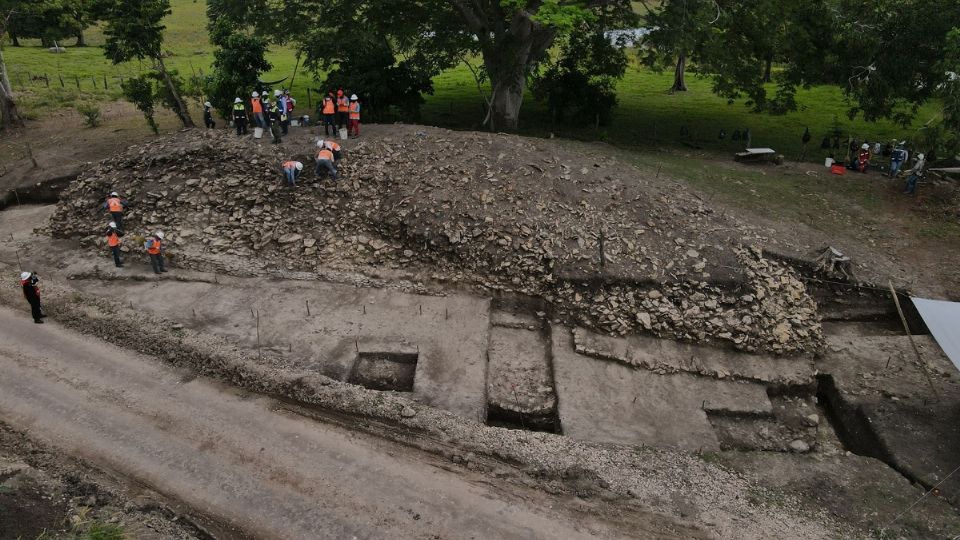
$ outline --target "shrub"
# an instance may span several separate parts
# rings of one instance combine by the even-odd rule
[[[84,124],[88,127],[95,128],[101,124],[101,109],[94,104],[84,103],[77,106],[76,109],[84,118]]]

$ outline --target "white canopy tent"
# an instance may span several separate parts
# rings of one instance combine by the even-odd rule
[[[912,298],[911,300],[936,341],[954,365],[960,370],[960,302],[954,302],[916,298]]]

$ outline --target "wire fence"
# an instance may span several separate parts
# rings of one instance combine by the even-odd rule
[[[24,70],[22,71],[9,71],[8,75],[14,90],[51,89],[69,89],[79,91],[119,91],[123,82],[128,79],[142,75],[138,72],[109,74],[90,74],[86,75],[74,73],[65,74],[61,72],[33,72]],[[186,77],[189,83],[199,84],[204,75],[201,68],[198,73],[195,69],[193,74]]]

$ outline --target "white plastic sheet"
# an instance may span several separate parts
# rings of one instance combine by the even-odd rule
[[[954,302],[917,298],[911,299],[935,339],[952,363],[960,370],[960,303]]]

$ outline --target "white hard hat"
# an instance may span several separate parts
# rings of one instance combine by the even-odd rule
[[[212,107],[211,103],[209,101],[205,101],[207,102],[204,102],[204,106],[208,107]]]
[[[917,159],[919,160],[923,160],[924,158],[924,154],[920,153],[917,155]]]
[[[295,163],[295,166],[298,171],[302,171],[303,167],[303,166],[302,162],[299,162],[299,161]]]
[[[112,221],[107,225],[111,228],[117,228],[117,224],[113,221]]]
[[[116,191],[112,191],[110,194],[111,197],[115,197],[119,196],[117,192]]]
[[[281,96],[282,94],[281,90],[277,89],[275,90],[274,91],[274,96],[277,97]]]
[[[255,98],[258,97],[259,97],[259,93],[255,91],[253,92],[252,92],[251,96]]]
[[[864,150],[868,150],[869,148],[869,144],[865,143],[860,147]]]
[[[906,140],[903,140],[898,143],[900,145],[904,145],[906,144]]]
[[[356,94],[352,94],[350,98],[351,101],[355,101],[358,100],[358,96]]]
[[[31,277],[31,273],[29,272],[21,272],[20,277],[21,280],[26,280],[30,278]]]
[[[234,103],[242,103],[242,102],[241,98],[237,97],[236,96]]]
[[[155,234],[156,237],[160,239],[163,239],[164,237],[164,233],[161,231],[157,231]]]
[[[321,147],[323,146],[325,142],[324,139],[318,139],[316,145],[317,147]]]

